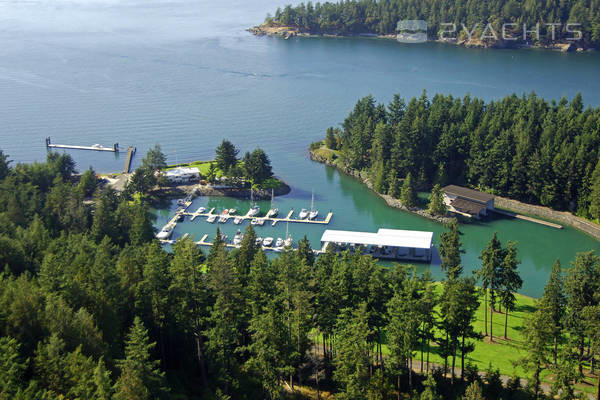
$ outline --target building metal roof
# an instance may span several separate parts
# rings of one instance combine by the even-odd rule
[[[426,249],[430,249],[432,245],[433,232],[415,231],[387,229],[379,229],[377,233],[349,231],[333,230],[327,230],[322,234],[321,242],[346,243],[360,245],[369,245]]]
[[[196,167],[179,167],[177,168],[173,168],[175,169],[165,171],[165,176],[170,177],[185,175],[195,175],[199,174],[199,169]]]
[[[495,197],[493,195],[468,188],[455,185],[449,185],[443,188],[443,190],[446,193],[464,198],[470,200],[486,203],[491,200]]]
[[[480,202],[475,202],[461,198],[457,198],[449,204],[456,210],[467,214],[474,215],[478,215],[486,208],[485,204],[479,203]]]

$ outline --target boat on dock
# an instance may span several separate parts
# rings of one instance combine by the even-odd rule
[[[253,205],[255,206],[252,206],[248,213],[249,218],[250,217],[253,217],[259,214],[260,210],[260,207],[257,205]]]
[[[272,193],[270,210],[267,212],[266,216],[269,217],[275,217],[277,216],[279,212],[278,208],[274,207],[274,191],[272,188]]]
[[[238,230],[235,235],[233,240],[233,244],[236,245],[242,244],[241,243],[244,236],[240,230],[238,228]]]
[[[245,220],[243,218],[238,216],[239,217],[235,217],[234,222],[234,224],[239,225]]]
[[[251,225],[253,225],[253,226],[258,224],[258,218],[253,218],[251,221]]]
[[[156,234],[156,238],[160,240],[165,240],[169,238],[172,234],[174,229],[174,226],[172,225],[166,225],[160,232]]]
[[[234,208],[230,208],[228,211],[229,215],[232,215],[236,213],[237,211],[238,210]]]
[[[204,213],[206,211],[206,207],[199,207],[197,211],[196,212],[197,214]]]
[[[319,211],[314,209],[314,191],[313,189],[311,203],[311,208],[308,217],[309,220],[313,220],[317,217],[319,212],[317,212]]]
[[[226,223],[228,221],[228,217],[226,213],[225,215],[221,215],[218,220],[219,223]]]
[[[267,237],[263,239],[263,246],[268,247],[269,247],[273,244],[273,240],[275,240],[271,237]]]
[[[279,247],[277,248],[283,247],[284,243],[284,241],[281,237],[277,238],[275,245],[275,247]]]
[[[217,217],[217,216],[213,214],[214,215],[209,215],[206,220],[209,223],[214,223],[216,221]]]
[[[309,212],[306,208],[302,208],[298,215],[299,219],[304,219],[308,217],[309,213]]]
[[[293,246],[293,240],[291,236],[290,234],[289,236],[289,223],[286,223],[286,233],[284,242],[284,246],[290,248]]]
[[[262,245],[263,241],[263,238],[261,237],[257,237],[255,240],[255,245],[258,246]]]

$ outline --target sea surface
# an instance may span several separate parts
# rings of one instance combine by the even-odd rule
[[[148,148],[158,142],[171,162],[213,158],[215,146],[226,137],[245,152],[260,146],[270,155],[275,172],[293,188],[289,195],[274,200],[281,211],[310,207],[312,191],[320,213],[335,212],[329,228],[374,231],[381,227],[433,231],[436,244],[443,227],[428,220],[387,207],[384,202],[357,181],[308,159],[308,144],[323,137],[327,127],[339,124],[360,97],[370,94],[386,104],[396,92],[408,99],[423,92],[478,96],[488,100],[534,91],[547,99],[571,98],[580,91],[587,105],[600,106],[600,53],[566,54],[540,50],[475,50],[434,43],[410,44],[367,38],[274,38],[253,36],[244,30],[260,22],[286,0],[231,1],[47,0],[0,0],[0,148],[16,162],[42,161],[46,155],[44,137],[51,136],[54,143],[137,146],[136,164]],[[494,219],[462,226],[465,251],[463,260],[467,273],[479,267],[478,255],[495,231],[503,241],[517,240],[524,284],[521,293],[540,297],[555,258],[567,266],[579,251],[600,250],[600,243],[571,227],[559,230],[518,220]],[[91,166],[98,172],[122,171],[126,154],[70,151],[81,170]],[[316,249],[325,227],[290,223],[288,229],[296,240],[306,234]],[[250,201],[225,198],[198,198],[192,206],[234,207],[246,212]],[[179,223],[175,236],[190,232],[198,239],[205,233],[214,235],[216,226],[200,221]],[[285,236],[286,225],[258,227],[260,236]],[[430,269],[435,277],[442,277],[438,258],[430,265],[418,265],[419,270]],[[157,226],[163,224],[171,210],[158,210]],[[231,223],[221,226],[231,239],[237,228]],[[268,201],[259,204],[267,210]]]

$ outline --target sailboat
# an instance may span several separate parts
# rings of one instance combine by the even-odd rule
[[[308,216],[309,221],[310,220],[314,220],[318,215],[318,210],[315,210],[314,207],[314,191],[313,189],[312,195],[311,206],[311,210]]]
[[[274,206],[274,191],[272,188],[271,206],[271,207],[268,213],[267,212],[267,217],[275,217],[277,216],[279,211],[277,207],[276,209]]]
[[[248,213],[248,216],[253,217],[257,215],[260,211],[260,207],[258,205],[254,204],[253,194],[253,190],[251,188],[251,204],[253,204],[251,208]]]
[[[291,248],[293,244],[293,240],[291,236],[289,233],[288,226],[289,228],[289,223],[286,223],[286,233],[284,242],[284,246],[290,248]]]

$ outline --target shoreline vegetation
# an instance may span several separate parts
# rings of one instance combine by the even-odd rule
[[[445,216],[446,210],[439,198],[440,188],[450,184],[472,187],[498,197],[498,207],[568,224],[596,238],[600,238],[600,227],[596,222],[600,214],[600,166],[598,145],[600,141],[600,108],[585,108],[580,94],[569,101],[565,99],[548,102],[532,93],[521,97],[514,95],[488,103],[468,95],[462,98],[437,94],[430,100],[424,91],[422,95],[406,102],[397,93],[388,105],[377,104],[371,95],[360,99],[339,127],[327,129],[325,139],[310,146],[311,158],[331,165],[359,179],[393,206],[403,205],[411,211],[427,208],[413,193],[432,190],[428,212],[418,211],[423,216],[434,215]]]
[[[100,184],[92,168],[78,175],[70,155],[49,152],[45,163],[12,165],[0,149],[0,265],[5,266],[0,278],[0,373],[0,398],[20,399],[73,398],[125,400],[182,398],[233,399],[319,399],[321,389],[346,399],[375,399],[418,398],[422,400],[544,399],[546,393],[573,400],[578,391],[589,395],[600,388],[597,360],[600,353],[600,299],[592,295],[600,290],[600,258],[591,251],[577,254],[569,269],[556,262],[539,301],[516,294],[522,286],[516,242],[501,243],[495,234],[482,251],[476,276],[463,272],[461,234],[457,223],[450,223],[440,237],[441,269],[446,277],[436,283],[428,271],[419,275],[414,267],[397,264],[390,268],[379,265],[372,257],[348,251],[337,254],[330,249],[316,258],[306,237],[298,241],[296,251],[285,250],[270,260],[256,241],[257,233],[249,224],[239,248],[229,252],[217,227],[213,246],[205,254],[190,237],[177,240],[170,253],[156,239],[146,196],[130,190],[118,192]],[[153,173],[167,165],[159,146],[148,151],[137,178],[161,179]],[[415,195],[405,184],[400,196],[405,202]],[[313,389],[305,398],[296,385]],[[263,157],[242,157],[251,163]],[[417,364],[430,366],[415,373]],[[83,199],[91,196],[95,200],[84,205]],[[240,164],[234,156],[229,167]]]
[[[124,187],[125,191],[143,196],[149,196],[154,203],[159,203],[163,200],[188,194],[207,196],[228,196],[242,198],[269,199],[272,195],[277,196],[288,194],[292,189],[287,184],[273,174],[269,158],[260,147],[251,152],[246,152],[242,158],[238,158],[239,151],[229,140],[224,140],[216,149],[216,156],[214,160],[207,161],[203,160],[167,165],[165,156],[158,145],[151,149],[142,161],[142,165],[133,172]]]
[[[497,0],[480,3],[459,3],[442,0],[425,0],[417,2],[409,0],[350,0],[333,2],[301,3],[295,6],[288,5],[275,11],[274,15],[268,14],[262,24],[248,29],[255,34],[277,35],[286,38],[297,36],[371,36],[383,38],[395,38],[397,33],[403,34],[408,41],[413,35],[469,47],[502,48],[549,48],[563,51],[595,49],[600,48],[600,11],[594,2],[589,0],[570,0],[558,3],[524,2],[512,0]]]
[[[489,49],[539,49],[563,52],[563,53],[572,52],[594,51],[597,49],[591,48],[585,49],[577,46],[571,42],[559,42],[551,44],[512,44],[512,42],[502,41],[497,41],[491,42],[474,39],[431,39],[427,41],[445,44],[460,46],[468,48]],[[371,38],[387,40],[397,40],[397,34],[380,34],[368,33],[346,34],[338,33],[340,34],[314,33],[301,31],[297,28],[292,26],[272,25],[272,23],[263,23],[263,24],[248,28],[247,31],[257,36],[263,36],[280,37],[287,40],[294,37],[317,38]]]

